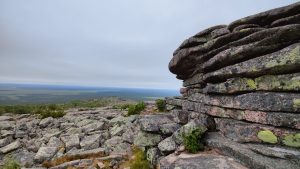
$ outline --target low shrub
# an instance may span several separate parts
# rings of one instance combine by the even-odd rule
[[[53,105],[55,104],[51,105],[45,105],[39,106],[35,112],[35,114],[39,114],[41,117],[42,118],[52,117],[55,118],[63,117],[65,115],[64,110],[63,108],[57,105]]]
[[[160,111],[165,111],[166,109],[166,101],[162,99],[158,99],[155,101],[157,109]]]
[[[183,142],[185,147],[188,152],[193,153],[197,153],[198,151],[202,151],[204,148],[204,146],[202,142],[201,141],[202,136],[204,132],[203,131],[201,128],[197,128],[190,131],[191,132],[185,133],[183,135]]]
[[[115,109],[119,109],[124,110],[128,109],[131,104],[116,104],[118,105],[113,105],[112,108]]]
[[[100,99],[96,99],[84,100],[76,100],[69,102],[71,103],[66,103],[64,106],[67,108],[79,108],[77,107],[84,108],[90,108],[103,107],[109,105],[111,102],[111,100],[104,98]]]
[[[131,169],[150,169],[151,167],[150,163],[147,160],[146,153],[145,155],[144,151],[136,147],[133,147],[133,158],[130,158],[130,160],[124,163],[121,168],[127,168],[127,167]]]
[[[143,111],[146,107],[146,106],[144,102],[140,102],[135,105],[129,105],[128,110],[128,114],[127,114],[128,116],[138,114],[140,114],[142,110]]]
[[[10,157],[6,158],[4,160],[4,166],[3,164],[2,169],[20,169],[21,168],[19,163],[15,160]]]

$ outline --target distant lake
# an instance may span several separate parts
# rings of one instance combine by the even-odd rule
[[[51,85],[40,85],[18,84],[0,84],[0,104],[25,104],[48,103],[57,103],[68,102],[74,100],[96,99],[103,97],[118,97],[126,99],[139,100],[144,100],[144,101],[173,96],[178,96],[179,92],[176,90],[154,89],[127,88],[96,87],[67,86]]]

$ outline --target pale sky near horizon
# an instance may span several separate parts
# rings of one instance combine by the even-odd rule
[[[194,0],[126,0],[120,1],[76,0],[0,0],[0,83],[28,83],[94,86],[123,87],[160,88],[176,89],[181,86],[181,81],[177,80],[174,75],[169,72],[168,65],[174,51],[180,44],[185,39],[208,27],[221,24],[227,24],[237,19],[263,11],[297,2],[296,0]]]

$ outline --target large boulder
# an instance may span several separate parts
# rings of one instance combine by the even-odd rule
[[[75,135],[72,135],[61,137],[61,140],[65,143],[66,151],[68,151],[72,149],[73,148],[80,148],[80,140],[78,135],[74,134]]]
[[[55,155],[58,150],[57,147],[41,147],[36,154],[34,158],[35,162],[41,163],[45,161],[49,160]]]
[[[161,152],[166,153],[170,153],[175,151],[177,146],[175,142],[172,137],[169,137],[165,139],[158,144],[158,147]]]
[[[89,150],[98,148],[100,145],[100,135],[96,135],[98,134],[95,135],[87,136],[82,139],[80,143],[81,148],[85,150]]]
[[[40,121],[39,125],[43,128],[47,127],[49,125],[54,122],[54,118],[53,117],[50,117],[46,118]]]
[[[154,146],[155,146],[163,139],[161,135],[159,134],[148,133],[141,131],[140,131],[134,141],[134,144],[141,147]]]
[[[138,120],[139,125],[140,123],[141,130],[148,132],[159,132],[159,129],[161,125],[169,123],[173,123],[173,117],[169,114],[161,114],[157,115],[147,115]]]
[[[21,147],[21,144],[19,140],[17,140],[1,148],[0,149],[0,153],[5,154],[15,150]]]

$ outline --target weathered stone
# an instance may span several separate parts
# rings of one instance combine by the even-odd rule
[[[164,124],[160,126],[160,130],[162,134],[167,135],[171,135],[181,127],[182,126],[176,123],[167,123],[169,124]]]
[[[244,29],[250,28],[254,28],[261,27],[259,25],[255,24],[243,24],[245,25],[241,25],[237,27],[235,27],[232,31],[232,32],[236,32],[241,31]]]
[[[75,123],[71,123],[65,122],[60,124],[60,129],[62,130],[66,130],[70,128],[75,126]]]
[[[80,144],[78,135],[74,134],[75,135],[72,135],[61,137],[61,140],[65,143],[66,151],[68,151],[72,149],[73,147],[78,148],[80,148]]]
[[[91,123],[82,127],[82,131],[86,133],[92,132],[94,131],[103,129],[105,125],[105,123],[101,122],[94,122],[92,123]]]
[[[19,140],[17,140],[1,148],[0,149],[0,153],[5,154],[15,150],[21,147],[21,144]]]
[[[125,125],[118,126],[120,125],[116,124],[110,129],[110,132],[111,136],[121,136],[123,133],[125,129]]]
[[[29,152],[25,150],[20,150],[22,151],[15,152],[12,154],[12,158],[14,159],[22,166],[32,167],[34,165],[34,161],[35,153]]]
[[[66,155],[69,157],[79,158],[81,159],[89,157],[93,157],[94,158],[98,157],[102,157],[106,155],[107,155],[107,151],[103,148],[94,148],[96,149],[86,150],[85,151],[70,153]]]
[[[198,33],[192,37],[188,39],[187,39],[180,45],[178,49],[175,50],[174,55],[178,53],[178,51],[182,49],[191,47],[196,46],[203,44],[212,39],[211,33],[216,30],[221,29],[223,30],[225,28],[226,30],[226,25],[218,25],[204,30]]]
[[[159,129],[162,124],[172,123],[172,116],[169,114],[160,114],[158,115],[147,115],[138,120],[139,125],[140,123],[141,130],[149,132],[159,132]]]
[[[221,52],[206,62],[202,64],[202,68],[205,72],[209,71],[213,71],[219,69],[223,67],[237,63],[260,56],[265,54],[274,52],[277,50],[287,46],[293,42],[297,42],[300,38],[300,24],[293,25],[289,25],[265,30],[249,36],[247,38],[251,39],[251,36],[257,36],[256,34],[264,35],[265,36],[260,36],[261,40],[257,42],[230,48]]]
[[[183,153],[178,156],[174,154],[169,154],[171,155],[167,156],[160,160],[159,164],[159,168],[164,169],[216,169],[224,168],[236,169],[246,169],[248,168],[244,166],[233,159],[226,156],[221,155],[214,153],[215,154],[211,153],[189,154]]]
[[[256,24],[262,26],[266,26],[270,24],[274,21],[279,19],[282,18],[299,14],[300,8],[300,3],[295,3],[290,5],[278,8],[273,9],[263,12],[253,15],[237,20],[228,25],[228,29],[231,31],[236,27],[241,25],[250,24]]]
[[[90,135],[92,136],[87,136],[82,139],[80,143],[81,148],[85,150],[89,150],[98,148],[100,145],[100,135]]]
[[[11,121],[1,121],[0,124],[0,130],[10,130],[14,128],[15,124],[15,122]]]
[[[162,140],[162,136],[158,134],[155,134],[143,132],[141,130],[141,133],[140,131],[134,141],[134,144],[138,146],[144,147],[149,146],[155,146]]]
[[[64,144],[59,138],[55,137],[51,137],[48,143],[47,144],[48,147],[57,147],[58,149],[64,147]]]
[[[74,161],[70,161],[56,166],[49,168],[50,169],[67,169],[69,167],[75,166],[79,164],[81,161],[82,160],[72,160]]]
[[[119,153],[127,153],[131,151],[131,149],[130,144],[126,143],[125,144],[120,136],[114,136],[116,137],[112,137],[112,138],[105,141],[104,146],[107,149],[112,152]]]
[[[227,79],[235,77],[258,77],[264,75],[270,75],[283,74],[287,73],[296,72],[300,70],[300,43],[296,43],[274,53],[268,54],[252,59],[230,66],[226,67],[210,73],[205,74],[203,78],[207,82],[215,82],[224,81]]]
[[[202,88],[201,87],[205,86],[205,82],[203,80],[203,73],[199,73],[195,75],[190,78],[187,79],[183,81],[183,86],[185,87],[189,87],[193,85],[197,84],[201,85],[198,87]]]
[[[208,116],[204,114],[203,113],[203,117],[198,119],[194,119],[190,121],[175,132],[173,133],[172,137],[176,143],[176,144],[180,144],[179,145],[183,143],[183,135],[192,131],[192,130],[200,128],[204,132],[206,132],[207,128],[207,120]]]
[[[13,141],[13,139],[10,135],[9,137],[6,137],[2,139],[0,139],[0,148],[5,146],[9,144]]]
[[[76,123],[76,124],[78,127],[82,127],[94,122],[94,120],[88,119],[82,119],[82,120]]]
[[[60,129],[54,128],[56,129],[49,129],[44,132],[46,132],[43,137],[43,140],[47,142],[52,137],[59,137],[62,132],[63,131],[58,130]]]
[[[191,111],[195,111],[201,113],[207,114],[211,116],[219,117],[230,118],[238,120],[246,120],[246,121],[258,123],[263,124],[267,124],[275,126],[280,126],[293,128],[298,129],[300,129],[300,119],[299,115],[291,113],[271,112],[260,111],[242,110],[238,109],[222,108],[222,107],[206,105],[202,103],[191,102],[191,104],[194,104],[194,109],[190,110]]]
[[[237,32],[233,32],[217,38],[207,42],[205,44],[196,46],[194,47],[182,49],[177,52],[172,59],[169,64],[169,69],[172,73],[177,74],[177,78],[185,80],[186,79],[193,73],[196,67],[197,63],[202,63],[210,58],[212,54],[206,55],[205,54],[210,51],[214,49],[216,49],[213,54],[214,55],[226,49],[230,46],[232,42],[236,41],[251,34],[262,30],[261,28],[249,28],[242,31]],[[241,45],[241,42],[238,44]]]
[[[188,122],[188,118],[189,112],[181,110],[175,110],[177,109],[173,110],[172,109],[171,113],[173,116],[175,122],[181,124],[186,124]]]
[[[224,137],[217,133],[208,133],[205,140],[207,145],[212,148],[216,148],[221,150],[223,154],[234,157],[238,159],[248,167],[251,168],[261,169],[270,168],[274,169],[291,168],[299,168],[300,164],[299,161],[299,157],[297,151],[286,150],[278,147],[270,146],[265,146],[254,144],[241,144],[228,139]],[[284,152],[289,153],[289,155],[283,154]],[[276,156],[276,158],[273,157]]]
[[[186,96],[188,92],[188,88],[180,88],[180,94],[184,96]]]
[[[170,153],[174,152],[176,148],[177,147],[175,142],[172,137],[169,137],[165,139],[158,144],[158,147],[161,152],[169,154]]]
[[[209,95],[197,93],[189,97],[189,100],[205,104],[206,105],[218,106],[220,107],[238,109],[244,110],[263,111],[285,112],[289,112],[300,113],[300,94],[288,93],[283,93],[267,92],[265,93],[251,93],[236,95],[229,95],[225,96],[217,95]]]
[[[283,140],[287,135],[296,134],[300,132],[297,130],[278,128],[271,126],[262,125],[253,123],[248,123],[240,121],[238,121],[230,119],[226,119],[216,118],[215,121],[216,121],[217,129],[225,136],[235,141],[240,142],[254,142],[259,143],[263,142],[267,143],[271,143],[275,144],[276,143],[284,145],[287,145],[282,142],[279,141]]]
[[[55,155],[58,150],[57,147],[41,147],[38,151],[34,158],[35,161],[39,163],[41,163],[45,161],[49,160]]]
[[[235,78],[229,79],[225,82],[216,84],[209,84],[205,87],[204,92],[205,93],[238,93],[242,92],[263,91],[296,91],[300,91],[300,76],[299,72],[294,74],[278,75],[267,75],[252,79],[250,78]]]
[[[294,24],[299,24],[300,22],[300,14],[296,14],[298,15],[295,15],[279,19],[273,22],[272,22],[271,26],[273,27],[285,25]]]
[[[148,149],[146,154],[147,158],[147,159],[150,163],[151,165],[156,166],[156,165],[161,154],[160,153],[159,149],[157,148],[151,148],[149,149]]]
[[[122,116],[117,116],[119,117],[116,117],[110,120],[109,123],[111,126],[115,125],[116,123],[120,125],[125,124],[126,124],[127,120],[126,118]]]
[[[137,124],[133,124],[133,125],[126,127],[124,132],[122,136],[123,141],[124,141],[131,144],[133,143],[135,138],[140,130],[138,125]]]
[[[167,104],[175,106],[180,107],[182,106],[183,100],[178,98],[167,98],[166,101]]]
[[[10,116],[0,116],[0,120],[1,122],[4,121],[13,121],[13,118]]]
[[[51,117],[47,117],[49,118],[46,118],[40,121],[39,125],[44,128],[48,126],[49,124],[53,123],[54,119]]]
[[[83,129],[82,128],[78,128],[72,127],[68,129],[67,130],[66,134],[70,135],[75,134],[79,134],[83,133]]]

